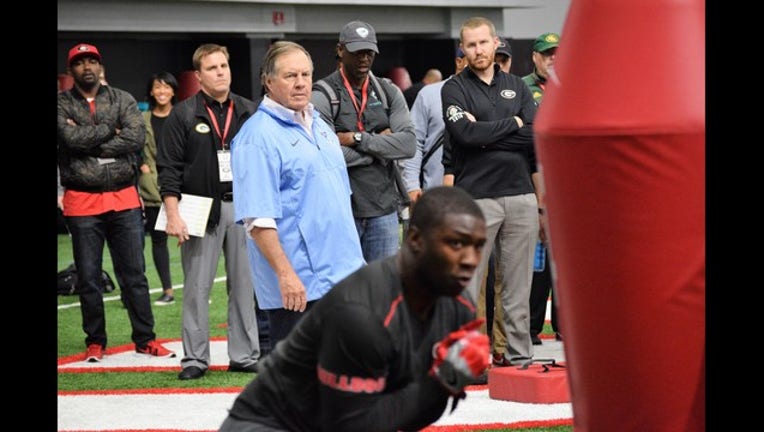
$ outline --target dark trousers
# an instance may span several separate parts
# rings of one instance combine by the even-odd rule
[[[557,309],[555,305],[553,284],[550,271],[549,254],[547,250],[545,261],[544,271],[533,273],[532,284],[530,298],[530,334],[537,335],[542,332],[546,314],[547,302],[551,291],[552,300],[551,323],[554,332],[560,332],[557,317]]]
[[[318,300],[307,302],[306,310],[302,312],[291,311],[283,308],[266,310],[268,317],[269,330],[270,348],[274,349],[279,341],[286,338],[291,330],[299,321],[312,307]]]
[[[494,252],[492,252],[488,263],[486,287],[485,299],[486,305],[486,319],[487,335],[493,339],[493,325],[495,309],[495,291],[494,287],[496,279],[495,276],[495,269],[496,261]]]
[[[144,211],[146,218],[145,229],[149,234],[151,238],[152,248],[152,257],[164,291],[172,288],[169,253],[167,243],[168,237],[165,231],[158,230],[154,229],[160,209],[160,207],[145,206]]]
[[[256,301],[256,312],[258,331],[258,335],[260,350],[260,358],[262,358],[270,353],[272,346],[270,336],[270,326],[269,317],[265,310],[260,309]]]
[[[132,326],[132,339],[135,344],[142,347],[155,338],[153,313],[150,304],[148,283],[145,275],[144,250],[144,231],[141,208],[116,212],[112,211],[95,216],[67,216],[66,221],[71,235],[75,265],[78,271],[78,286],[82,317],[82,328],[86,335],[85,341],[86,345],[96,343],[106,347],[107,343],[103,297],[103,280],[101,275],[104,243],[108,245],[117,282],[121,290],[121,296]]]

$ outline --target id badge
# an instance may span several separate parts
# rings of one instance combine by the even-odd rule
[[[233,180],[232,176],[231,165],[231,155],[230,151],[224,150],[218,150],[217,152],[219,171],[219,177],[221,182],[228,182]]]

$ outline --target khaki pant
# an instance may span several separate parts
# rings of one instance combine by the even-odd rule
[[[519,365],[533,358],[533,348],[530,335],[530,296],[534,257],[539,227],[538,204],[534,193],[474,200],[485,215],[487,243],[484,247],[480,265],[465,291],[477,306],[481,284],[484,279],[490,254],[494,248],[494,242],[498,240],[500,253],[496,263],[503,286],[501,293],[501,306],[504,312],[503,325],[507,338],[504,356],[512,365]]]
[[[492,335],[489,335],[491,339],[492,353],[504,354],[507,342],[506,334],[504,330],[503,321],[504,312],[501,301],[501,294],[503,286],[502,281],[502,274],[499,266],[494,264],[494,312],[492,322]],[[486,297],[488,277],[488,271],[486,271],[485,276],[482,281],[478,296],[477,307],[477,317],[482,318],[487,318]],[[481,332],[487,333],[487,322],[481,326]],[[499,252],[501,248],[495,247],[494,254]],[[495,262],[498,262],[498,257],[495,255]]]

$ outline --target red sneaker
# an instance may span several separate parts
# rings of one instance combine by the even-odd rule
[[[512,366],[502,353],[493,353],[492,360],[492,365],[495,367],[503,367]]]
[[[94,343],[87,346],[87,349],[85,355],[85,361],[90,362],[99,362],[103,359],[104,355],[104,351],[102,346]]]
[[[172,358],[176,357],[175,352],[169,350],[155,340],[151,340],[146,346],[142,347],[136,347],[136,352],[140,354],[163,358]]]

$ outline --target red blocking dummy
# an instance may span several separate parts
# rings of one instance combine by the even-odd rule
[[[180,73],[178,79],[178,93],[177,95],[178,101],[182,101],[189,97],[193,96],[201,90],[201,86],[194,70],[187,70]]]
[[[623,431],[705,431],[705,2],[686,0],[572,0],[564,27],[553,76],[548,83],[536,121],[537,151],[545,191],[556,294],[561,318],[576,432]]]

